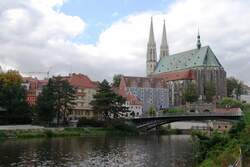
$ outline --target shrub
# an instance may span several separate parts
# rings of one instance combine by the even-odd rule
[[[6,138],[7,137],[6,133],[5,133],[2,131],[0,131],[0,138]]]
[[[77,127],[103,127],[105,126],[105,122],[103,121],[98,120],[94,119],[81,118],[78,122],[77,125]]]
[[[150,106],[150,108],[148,110],[148,114],[151,116],[155,116],[156,114],[156,110],[154,106]]]
[[[117,130],[130,132],[134,132],[136,131],[136,127],[133,123],[129,122],[125,122],[124,120],[115,120],[111,122],[113,128]]]
[[[50,130],[45,130],[44,132],[47,138],[48,137],[50,137],[48,138],[53,137],[53,132]]]
[[[238,100],[237,100],[230,98],[223,98],[222,100],[218,102],[218,106],[221,107],[225,107],[223,108],[227,107],[234,108],[240,107],[241,109],[243,106],[243,104]]]
[[[164,114],[169,113],[181,113],[186,111],[182,108],[180,107],[176,107],[174,108],[170,108],[163,111]]]

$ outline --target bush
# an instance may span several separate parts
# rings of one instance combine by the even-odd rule
[[[242,108],[243,106],[243,105],[241,101],[230,98],[223,98],[222,100],[218,102],[218,106],[220,107],[227,108],[225,107],[235,108],[239,108],[237,107]]]
[[[7,137],[5,133],[2,131],[0,131],[0,138],[6,138]]]
[[[186,111],[182,108],[180,107],[176,107],[174,108],[170,108],[163,111],[164,114],[169,113],[182,113]]]
[[[77,127],[105,127],[105,122],[103,121],[98,120],[94,119],[81,118],[78,122],[77,125]]]
[[[129,122],[125,122],[124,120],[115,120],[111,122],[113,128],[117,130],[130,132],[134,132],[136,131],[136,127],[133,123]]]
[[[156,110],[154,106],[150,106],[150,108],[148,110],[148,114],[151,116],[155,116],[156,114]]]
[[[45,130],[44,132],[47,138],[48,137],[50,137],[48,138],[53,137],[53,132],[50,130]]]

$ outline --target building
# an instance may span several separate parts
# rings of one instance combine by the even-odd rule
[[[81,74],[74,74],[74,73],[67,76],[63,76],[62,78],[67,80],[71,86],[72,85],[76,90],[76,94],[75,103],[76,103],[72,110],[68,116],[68,119],[71,121],[76,121],[81,118],[93,118],[95,115],[94,111],[92,109],[92,105],[91,107],[90,103],[93,99],[93,97],[96,93],[97,87],[96,83],[92,81],[88,78],[88,76]]]
[[[221,133],[228,132],[231,128],[233,124],[232,122],[226,121],[211,121],[209,124],[209,125],[211,129],[211,130],[220,132]]]
[[[126,99],[125,106],[128,107],[128,108],[130,112],[128,113],[126,113],[125,118],[138,117],[140,117],[142,115],[143,107],[143,103],[135,96],[131,93],[127,93],[124,97]]]
[[[171,105],[175,106],[183,104],[182,95],[182,91],[190,81],[195,82],[197,85],[198,92],[200,96],[200,99],[205,99],[205,87],[208,82],[212,82],[215,86],[216,90],[216,98],[220,99],[226,95],[226,73],[223,67],[209,46],[202,47],[199,32],[197,38],[197,47],[194,49],[170,55],[166,32],[165,22],[164,20],[162,39],[160,49],[160,57],[158,61],[157,54],[153,28],[153,21],[151,17],[151,22],[149,36],[149,40],[147,44],[147,50],[146,71],[147,77],[160,78],[164,80],[172,87],[172,100]]]
[[[23,80],[22,85],[26,88],[27,92],[27,101],[29,105],[35,105],[37,101],[37,98],[42,91],[43,87],[47,85],[48,81],[49,80],[38,80],[37,78],[27,77],[23,77]]]
[[[164,109],[169,107],[169,89],[162,79],[155,78],[149,77],[138,77],[126,76],[122,76],[119,88],[119,94],[123,96],[130,95],[130,94],[134,96],[140,101],[142,102],[142,110],[143,114],[145,114],[151,106],[152,106],[159,111],[159,110]]]

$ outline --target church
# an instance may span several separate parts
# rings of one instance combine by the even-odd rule
[[[163,27],[162,38],[160,48],[160,54],[158,57],[157,55],[155,38],[154,37],[153,20],[151,17],[151,22],[150,26],[149,37],[147,45],[146,60],[146,77],[135,77],[123,76],[121,82],[120,89],[123,89],[123,95],[125,91],[134,94],[137,98],[143,102],[148,103],[152,102],[152,104],[147,104],[145,110],[151,105],[155,106],[157,110],[161,109],[162,105],[167,108],[177,106],[184,104],[183,95],[183,91],[191,81],[192,82],[196,83],[200,101],[201,100],[205,100],[205,85],[210,82],[214,84],[216,92],[216,99],[220,99],[226,96],[226,72],[212,50],[209,46],[201,46],[200,35],[198,32],[196,48],[178,53],[170,55],[169,52],[169,47],[168,43],[165,22],[164,20]],[[137,93],[141,91],[142,92],[146,88],[151,86],[153,85],[151,94],[153,98],[158,99],[157,94],[153,95],[154,89],[160,90],[162,89],[165,93],[163,97],[167,99],[160,99],[168,104],[156,104],[158,100],[151,99],[144,101],[147,96],[148,92],[145,93]],[[130,86],[126,90],[126,85]],[[160,83],[157,85],[152,83]],[[141,81],[145,81],[145,83]]]

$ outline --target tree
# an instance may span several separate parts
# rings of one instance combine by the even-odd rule
[[[243,92],[243,82],[238,80],[233,77],[229,77],[231,78],[227,78],[226,82],[227,84],[227,96],[229,97],[233,97],[235,95],[237,100],[238,99],[239,99],[240,96]]]
[[[189,83],[186,88],[185,88],[183,93],[184,99],[186,102],[191,102],[189,103],[196,102],[198,100],[198,96],[197,87],[195,83]]]
[[[98,90],[96,94],[95,96],[94,94],[94,99],[91,103],[92,107],[93,105],[93,110],[99,114],[101,114],[103,119],[105,120],[109,120],[119,118],[120,116],[124,116],[128,111],[128,108],[124,106],[126,100],[121,96],[112,91],[111,87],[108,82],[109,81],[103,80],[98,86]]]
[[[113,76],[113,86],[118,87],[119,87],[122,75],[121,74],[117,74]]]
[[[49,79],[49,80],[48,84],[44,87],[43,88],[42,93],[38,96],[37,103],[38,120],[43,123],[50,125],[52,121],[55,117],[56,115],[55,104],[56,98],[54,92],[54,87],[52,79]]]
[[[73,109],[73,107],[75,104],[75,89],[70,85],[68,81],[64,80],[60,82],[62,82],[62,89],[61,93],[63,98],[61,100],[62,104],[61,108],[60,112],[61,111],[64,124],[68,121],[66,119],[70,113]]]
[[[38,117],[44,122],[48,123],[49,125],[55,116],[57,120],[57,124],[58,126],[61,122],[62,119],[62,123],[65,124],[67,123],[67,117],[70,112],[75,104],[74,99],[75,101],[75,89],[71,86],[67,80],[64,80],[60,77],[53,77],[53,78],[49,80],[48,85],[44,87],[41,95],[39,96],[37,105],[38,107]]]
[[[148,114],[151,116],[155,116],[156,115],[156,111],[155,107],[151,105],[148,111]]]
[[[8,71],[8,72],[0,74],[0,106],[5,109],[5,111],[1,111],[1,114],[4,119],[5,117],[4,123],[8,124],[12,123],[17,124],[30,123],[31,119],[31,115],[30,108],[26,100],[26,90],[21,84],[22,78],[20,74],[16,71]]]
[[[215,84],[212,82],[207,82],[205,85],[204,90],[204,94],[206,98],[206,100],[205,98],[206,102],[212,102],[215,95],[216,95],[216,91]]]

